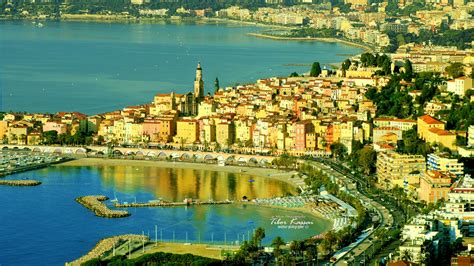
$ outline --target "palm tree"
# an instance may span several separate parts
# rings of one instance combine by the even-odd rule
[[[316,260],[317,262],[318,258],[318,246],[315,240],[313,239],[309,239],[306,244],[306,252],[308,256],[308,260],[312,261]]]
[[[405,261],[410,262],[412,258],[411,259],[411,255],[409,251],[408,250],[404,250],[402,254],[401,259]]]
[[[273,240],[271,246],[275,247],[274,248],[274,255],[277,259],[281,254],[281,250],[280,246],[284,245],[286,244],[283,239],[279,236],[278,236],[274,239]]]
[[[25,134],[21,134],[20,137],[20,141],[21,143],[19,144],[26,144],[26,140],[27,138]]]
[[[255,245],[259,247],[261,246],[261,242],[264,237],[265,239],[265,230],[262,228],[260,227],[255,230],[253,238],[254,242],[254,246]]]

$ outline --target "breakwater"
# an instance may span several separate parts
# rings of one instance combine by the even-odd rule
[[[85,196],[77,198],[76,199],[77,202],[94,212],[96,216],[110,218],[118,218],[127,217],[131,215],[129,212],[125,211],[111,210],[102,202],[108,200],[108,197],[101,195],[92,195],[90,196]]]
[[[34,180],[0,180],[0,185],[13,186],[36,186],[41,184],[41,182]]]
[[[117,208],[141,207],[173,207],[182,206],[203,205],[211,205],[230,204],[235,202],[227,200],[225,201],[192,201],[174,202],[170,202],[162,201],[156,202],[134,203],[116,203],[114,206]]]
[[[113,248],[127,241],[149,241],[148,237],[141,235],[127,234],[129,235],[122,235],[106,238],[99,241],[94,248],[85,255],[69,263],[66,263],[66,265],[76,266],[95,258],[100,258],[105,254],[110,252]]]

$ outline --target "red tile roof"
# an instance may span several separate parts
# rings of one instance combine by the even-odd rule
[[[426,123],[429,124],[444,124],[444,123],[434,118],[429,115],[424,115],[417,118],[420,119]]]

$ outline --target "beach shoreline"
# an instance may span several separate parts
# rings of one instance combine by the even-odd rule
[[[322,42],[337,43],[341,43],[347,45],[364,49],[366,51],[373,51],[373,48],[366,45],[353,42],[341,39],[335,38],[312,37],[291,37],[277,36],[261,33],[247,33],[248,36],[252,36],[258,38],[277,40],[288,41],[313,41]]]
[[[235,173],[242,173],[264,178],[267,178],[284,182],[295,189],[299,188],[296,182],[302,180],[298,178],[292,178],[298,171],[290,171],[266,168],[234,166],[219,166],[215,164],[196,163],[188,162],[174,162],[162,161],[140,160],[118,159],[88,158],[83,158],[75,160],[66,162],[59,165],[60,166],[70,166],[74,167],[89,166],[138,166],[151,167],[174,168],[202,170]],[[288,208],[254,203],[250,201],[248,202],[237,202],[233,204],[246,204],[254,206],[261,207],[284,210],[290,210],[311,215],[316,218],[325,220],[333,223],[333,221],[315,212],[313,212],[309,206],[294,208]]]
[[[211,164],[188,162],[172,162],[166,161],[144,160],[116,159],[94,158],[81,158],[60,164],[57,166],[134,166],[156,167],[167,168],[193,169],[198,170],[205,170],[221,172],[246,174],[261,177],[282,181],[290,185],[297,190],[298,186],[294,181],[297,181],[291,177],[297,173],[297,171],[277,170],[279,169],[264,168],[240,166],[219,166],[216,164]]]

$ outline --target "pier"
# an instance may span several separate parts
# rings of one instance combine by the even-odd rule
[[[101,195],[93,195],[91,196],[85,196],[77,198],[76,199],[77,202],[94,212],[96,216],[108,218],[118,218],[127,217],[131,215],[129,212],[125,211],[111,210],[102,202],[108,200],[108,197]]]
[[[116,203],[114,206],[117,208],[144,207],[175,207],[182,206],[203,205],[214,205],[231,204],[235,202],[227,200],[225,201],[192,201],[174,202],[158,201],[160,202],[130,203]]]
[[[40,181],[32,180],[0,180],[0,185],[11,186],[36,186],[41,184],[41,182]]]

